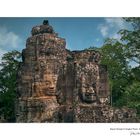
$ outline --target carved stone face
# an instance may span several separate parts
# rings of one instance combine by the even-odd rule
[[[81,80],[81,96],[83,101],[86,102],[91,103],[96,101],[96,92],[95,85],[96,87],[95,82],[95,81],[90,80],[88,76],[83,76]]]
[[[56,93],[56,92],[57,78],[58,76],[54,74],[48,74],[44,76],[45,85],[44,88],[43,88],[47,96],[48,95],[55,95]]]
[[[97,103],[97,98],[98,88],[99,74],[98,65],[96,65],[93,63],[79,63],[77,66],[78,73],[77,71],[79,82],[81,84],[78,84],[79,96],[80,96],[82,101],[84,102],[91,103]]]
[[[46,96],[52,96],[56,95],[56,89],[57,79],[57,75],[53,74],[45,74],[44,76],[44,80],[42,81],[37,81],[34,83],[33,84],[34,92],[35,94],[33,95],[38,96],[43,96],[41,95]]]

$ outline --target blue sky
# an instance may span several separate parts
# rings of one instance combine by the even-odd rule
[[[105,38],[110,37],[117,38],[119,40],[120,36],[116,34],[120,29],[130,27],[124,21],[122,18],[70,18],[56,18],[52,17],[54,18],[47,18],[49,20],[50,25],[52,25],[54,29],[59,35],[61,37],[66,39],[67,46],[66,47],[71,50],[78,50],[87,48],[91,46],[101,47],[103,43]],[[38,25],[42,24],[43,20],[46,19],[46,18],[0,18],[0,57],[5,53],[12,50],[17,50],[21,51],[24,47],[25,49],[26,40],[30,35],[31,37],[31,31],[32,27]]]

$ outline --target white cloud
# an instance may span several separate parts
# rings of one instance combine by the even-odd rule
[[[18,48],[20,43],[21,43],[21,39],[18,35],[11,31],[8,31],[6,27],[4,27],[0,26],[0,48],[7,50],[8,49],[14,49]]]
[[[0,49],[0,60],[2,58],[3,54],[7,53],[7,51]]]
[[[103,37],[106,37],[108,35],[109,27],[105,25],[100,25],[98,28],[100,31]]]
[[[110,35],[110,39],[111,38],[119,40],[121,39],[121,35],[116,33],[112,35]]]
[[[117,33],[120,29],[124,29],[128,27],[127,26],[126,22],[121,18],[114,17],[116,18],[111,17],[113,18],[104,18],[104,22],[105,20],[104,24],[100,24],[98,27],[98,28],[100,31],[103,37],[111,37],[116,39],[120,39],[120,35],[117,34]]]
[[[104,18],[109,27],[113,27],[114,28],[115,27],[119,29],[125,28],[126,26],[126,25],[123,19],[121,18]]]
[[[0,63],[3,61],[1,60],[3,55],[4,54],[8,52],[2,49],[0,49]],[[1,65],[0,68],[1,70]]]

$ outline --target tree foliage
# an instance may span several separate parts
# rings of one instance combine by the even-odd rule
[[[124,20],[132,25],[132,28],[128,30],[124,29],[120,30],[119,32],[121,36],[121,40],[107,39],[104,44],[100,49],[102,56],[101,64],[105,64],[108,68],[109,78],[111,84],[112,90],[112,95],[113,105],[119,107],[125,106],[137,109],[137,111],[140,115],[140,65],[140,18],[124,18]],[[129,64],[131,61],[135,61],[138,65],[137,67],[130,67]]]
[[[121,40],[124,41],[126,47],[125,51],[126,49],[126,54],[127,58],[134,61],[140,65],[140,18],[124,18],[124,20],[132,25],[132,29],[128,30],[124,29],[126,30],[123,29],[119,31],[121,32],[119,32],[121,35]]]
[[[19,64],[21,56],[21,53],[17,51],[11,51],[13,52],[9,52],[3,55],[2,60],[2,62],[0,64],[1,69],[0,70],[0,116],[3,116],[4,119],[9,122],[13,122],[15,119],[14,108],[16,92],[16,77],[17,71]]]
[[[137,109],[137,113],[140,114],[140,82],[136,81],[132,81],[134,82],[132,84],[127,86],[125,90],[124,95],[122,98],[122,101],[125,103],[122,103],[129,107],[132,108],[133,108]]]
[[[108,69],[110,84],[112,92],[112,97],[113,105],[117,105],[118,107],[118,101],[121,97],[124,91],[126,85],[128,85],[130,81],[129,82],[129,77],[130,71],[128,65],[128,63],[124,54],[124,45],[118,41],[113,39],[107,39],[104,44],[101,48],[100,51],[102,55],[101,64],[107,65]]]

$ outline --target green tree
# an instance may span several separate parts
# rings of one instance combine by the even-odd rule
[[[140,66],[138,66],[131,69],[131,78],[133,81],[137,81],[140,82]]]
[[[140,65],[140,19],[139,17],[137,18],[124,18],[124,20],[132,25],[132,29],[131,27],[128,31],[128,29],[123,29],[118,32],[121,34],[121,40],[125,43],[123,44],[127,44],[125,46],[125,50],[127,58],[135,62]]]
[[[125,55],[126,57],[130,62],[133,61],[138,64],[138,66],[133,68],[131,68],[130,79],[130,80],[132,84],[128,85],[127,85],[121,100],[126,106],[137,109],[138,114],[140,114],[140,18],[132,17],[134,18],[124,18],[124,20],[132,25],[132,28],[125,30],[124,29],[119,32],[121,35],[121,39],[125,45]]]
[[[129,77],[130,71],[128,65],[128,63],[124,54],[124,45],[118,41],[114,39],[107,39],[104,44],[100,49],[100,51],[102,55],[101,64],[107,65],[108,69],[110,85],[112,90],[112,97],[113,105],[116,106],[120,106],[123,104],[120,104],[120,100],[125,89],[126,85],[128,85],[130,81],[129,82]]]
[[[124,95],[122,98],[122,100],[127,107],[134,108],[136,109],[138,114],[140,115],[140,82],[136,81],[133,81],[133,84],[127,86],[125,90]]]
[[[12,51],[3,55],[2,60],[2,62],[0,64],[1,69],[0,70],[0,116],[3,116],[5,120],[9,122],[13,122],[15,119],[14,108],[16,93],[16,76],[19,64],[21,57],[21,53],[17,51]]]

